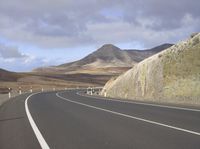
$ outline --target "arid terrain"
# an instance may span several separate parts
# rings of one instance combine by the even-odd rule
[[[102,86],[112,77],[116,77],[123,73],[139,62],[150,56],[151,56],[173,45],[171,44],[164,44],[154,48],[145,50],[122,50],[115,46],[110,44],[106,44],[101,47],[81,60],[56,66],[40,68],[35,69],[31,72],[21,73],[10,72],[2,69],[0,71],[0,91],[4,92],[10,88],[14,91],[22,90],[22,92],[26,92],[31,90],[36,91],[43,89],[44,90],[62,89],[67,88],[85,87],[92,86]]]
[[[112,76],[106,75],[100,75],[80,74],[44,74],[30,73],[26,73],[20,74],[22,73],[17,73],[14,75],[12,75],[1,81],[0,88],[2,88],[2,90],[6,88],[11,88],[14,90],[18,90],[20,86],[22,90],[25,91],[30,90],[31,88],[34,90],[42,89],[43,88],[47,90],[52,90],[52,88],[62,89],[67,88],[85,87],[88,86],[101,86]]]

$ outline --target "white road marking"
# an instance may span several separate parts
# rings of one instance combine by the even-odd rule
[[[180,110],[191,111],[196,112],[200,112],[200,109],[185,108],[183,107],[170,106],[164,105],[155,104],[147,103],[138,102],[130,101],[126,101],[115,99],[106,98],[91,96],[87,95],[83,95],[79,93],[77,93],[77,95],[82,96],[88,97],[91,98],[106,100],[119,102],[126,103],[130,103],[132,104],[143,105],[157,107],[172,109]]]
[[[38,140],[40,145],[42,149],[50,149],[50,148],[45,140],[37,126],[32,117],[28,107],[28,100],[29,100],[31,96],[38,94],[39,93],[35,93],[33,94],[32,94],[26,98],[25,103],[25,108],[28,119],[33,130],[36,136],[37,140]]]
[[[113,111],[107,109],[101,108],[94,106],[90,105],[75,101],[70,100],[61,96],[57,93],[56,92],[56,96],[60,98],[69,102],[84,106],[95,109],[103,111],[117,115],[133,119],[141,121],[148,123],[157,125],[173,129],[178,130],[184,132],[185,132],[196,135],[200,136],[200,133],[198,132],[193,131],[177,127],[161,123],[145,119],[129,115]]]

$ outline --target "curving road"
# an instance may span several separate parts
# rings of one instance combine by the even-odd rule
[[[47,148],[56,149],[200,149],[200,110],[149,104],[133,102],[120,102],[122,101],[104,99],[96,97],[88,97],[81,94],[77,94],[78,90],[68,90],[70,91],[40,93],[31,95],[29,94],[23,95],[12,99],[0,107],[0,149],[49,149]]]

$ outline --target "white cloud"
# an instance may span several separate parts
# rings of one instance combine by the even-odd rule
[[[12,0],[12,2],[7,0],[0,0],[0,37],[13,41],[29,44],[42,48],[50,49],[53,48],[65,48],[76,47],[112,41],[115,43],[123,44],[124,40],[128,39],[134,42],[138,41],[144,45],[149,46],[150,41],[146,40],[142,40],[149,38],[152,42],[156,41],[160,43],[164,40],[156,37],[164,34],[166,35],[165,39],[174,39],[174,42],[189,35],[192,32],[200,31],[200,24],[199,20],[200,16],[199,8],[200,2],[199,0],[187,1],[189,0],[170,0],[166,1],[154,0],[143,0],[139,1],[133,0],[108,0],[110,1],[104,0],[97,1],[89,0],[80,1],[66,0],[36,0],[32,1],[22,0]],[[184,34],[176,34],[176,39],[172,36],[172,32],[175,32],[179,30],[184,31]],[[113,32],[112,26],[118,29]],[[152,38],[145,37],[150,34]],[[129,30],[125,31],[127,26]]]
[[[16,71],[29,71],[39,66],[45,66],[52,65],[54,61],[48,60],[46,58],[33,56],[32,55],[24,54],[21,52],[20,51],[17,47],[5,45],[4,44],[0,44],[0,68],[3,68]],[[55,64],[55,61],[54,62]]]
[[[28,56],[20,52],[17,47],[11,46],[7,46],[3,44],[0,43],[0,57],[1,57],[5,59],[14,59],[27,58]]]
[[[15,58],[7,59],[3,59],[1,56],[0,58],[0,68],[1,68],[14,71],[19,72],[23,72],[30,71],[36,68],[41,67],[50,66],[58,64],[57,61],[57,59],[48,59],[41,57],[31,57],[23,59],[13,59]]]

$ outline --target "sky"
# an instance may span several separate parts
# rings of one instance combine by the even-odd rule
[[[104,44],[109,43],[113,44],[123,49],[142,49],[151,48],[164,43],[176,43],[181,40],[187,39],[191,33],[200,31],[200,1],[198,0],[148,0],[62,0],[0,0],[0,68],[19,72],[30,71],[35,68],[40,67],[56,65],[80,59],[100,47]]]

